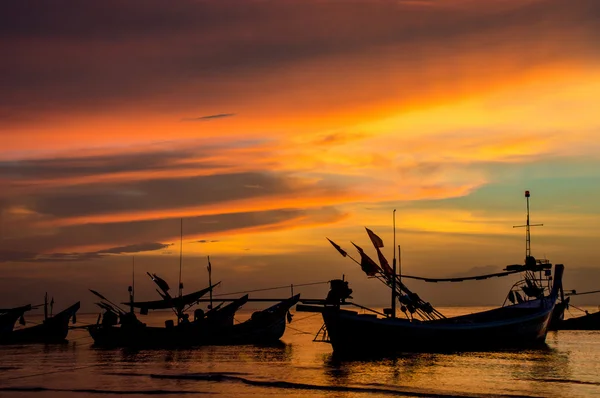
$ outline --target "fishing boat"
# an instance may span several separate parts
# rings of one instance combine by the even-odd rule
[[[174,297],[169,294],[169,284],[156,274],[148,274],[157,287],[162,300],[146,301],[134,301],[133,287],[129,287],[130,299],[127,303],[130,308],[128,312],[96,291],[90,291],[102,300],[96,304],[105,311],[99,316],[97,324],[89,327],[88,331],[94,340],[94,345],[100,347],[157,348],[175,348],[208,345],[259,344],[278,342],[285,330],[286,320],[291,321],[289,310],[299,301],[299,294],[286,299],[255,299],[251,301],[279,301],[278,303],[264,310],[254,312],[248,320],[238,324],[234,324],[234,314],[251,299],[247,294],[237,298],[212,299],[212,291],[220,282],[198,291],[185,295],[181,294],[183,286],[180,282],[179,295]],[[141,314],[147,314],[151,310],[172,310],[177,317],[177,321],[167,320],[164,326],[149,326],[139,320],[133,311],[138,308]],[[211,296],[207,312],[199,308],[193,311],[193,320],[187,313],[194,306],[205,301],[204,297],[208,292]],[[211,283],[211,267],[209,258],[209,283]],[[213,302],[220,302],[216,307]]]
[[[278,342],[285,330],[286,320],[289,320],[289,310],[299,301],[299,294],[284,300],[264,310],[254,312],[250,318],[243,323],[234,324],[234,314],[250,300],[248,294],[235,299],[225,299],[219,304],[205,311],[197,308],[194,312],[194,317],[191,321],[186,311],[199,302],[202,296],[217,285],[214,285],[196,292],[173,299],[141,302],[131,302],[132,309],[128,312],[108,300],[96,291],[92,292],[105,300],[97,304],[105,310],[97,324],[87,328],[94,341],[94,345],[98,347],[157,348],[179,348],[210,345],[260,344]],[[133,311],[133,307],[141,310],[143,314],[151,310],[171,308],[177,315],[177,324],[172,320],[167,320],[164,326],[149,326],[139,320]]]
[[[284,334],[286,327],[286,322],[290,323],[292,319],[290,309],[297,304],[300,298],[300,293],[279,302],[272,306],[260,311],[255,311],[248,320],[225,328],[221,328],[219,333],[211,333],[207,340],[206,344],[219,345],[258,344],[270,344],[278,342]]]
[[[374,232],[367,228],[367,232],[377,252],[379,264],[370,258],[361,247],[353,243],[361,257],[360,262],[354,259],[338,245],[328,240],[344,257],[348,257],[359,265],[366,274],[383,282],[391,291],[391,306],[382,312],[350,302],[352,291],[345,280],[331,280],[329,293],[324,300],[304,300],[297,307],[297,311],[322,313],[324,324],[315,337],[315,341],[323,341],[331,344],[335,355],[393,355],[401,352],[462,351],[532,347],[544,343],[550,322],[562,285],[564,265],[556,264],[553,275],[549,261],[539,261],[530,255],[529,210],[527,224],[527,247],[525,264],[509,266],[499,273],[460,278],[431,278],[413,277],[397,273],[395,252],[392,268],[379,249],[384,246],[382,240]],[[491,310],[447,318],[406,286],[402,278],[422,279],[430,282],[479,280],[521,272],[524,277],[522,282],[514,285],[502,306]],[[398,318],[395,310],[398,301],[406,318]],[[517,290],[522,288],[527,293],[524,298]],[[348,306],[354,306],[357,310],[347,310]]]
[[[91,292],[103,299],[98,305],[105,310],[96,324],[87,328],[94,341],[95,346],[106,347],[151,348],[183,347],[201,345],[209,335],[228,325],[233,324],[233,315],[247,300],[248,296],[242,297],[224,307],[217,307],[206,312],[200,309],[194,311],[194,319],[190,321],[185,309],[193,304],[215,286],[211,286],[199,291],[174,299],[140,302],[131,302],[131,311],[126,311],[97,292]],[[171,320],[167,320],[164,327],[150,326],[140,321],[133,311],[134,308],[140,308],[142,314],[147,314],[149,310],[172,309],[176,312],[178,319],[177,324]]]
[[[563,299],[557,304],[549,327],[550,330],[600,330],[600,310],[592,313],[584,309],[578,307],[570,303],[570,300],[572,296],[582,295],[595,293],[599,293],[600,291],[577,292],[576,290],[572,290],[572,291],[564,293]],[[579,311],[581,315],[565,318],[565,311],[570,308],[573,308]]]
[[[33,326],[14,329],[15,325],[18,321],[22,327],[26,325],[24,314],[33,309],[41,307],[42,305],[33,306],[29,305],[7,309],[0,309],[0,344],[20,344],[43,343],[61,343],[66,342],[66,338],[68,334],[70,321],[76,323],[76,313],[80,307],[80,301],[55,315],[52,315],[52,309],[48,315],[48,301],[46,296],[44,305],[44,320],[39,324]],[[53,306],[53,299],[51,306]]]

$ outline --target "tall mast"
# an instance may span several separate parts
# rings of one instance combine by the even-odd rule
[[[530,227],[537,226],[543,226],[543,224],[530,224],[530,206],[529,201],[530,195],[530,191],[526,189],[525,193],[527,214],[526,215],[526,224],[524,225],[513,226],[513,228],[524,227],[526,228],[526,256],[525,261],[527,265],[527,260],[531,255],[531,244]]]
[[[44,299],[44,318],[45,320],[48,319],[48,295],[46,291]]]
[[[180,251],[179,272],[179,286],[178,284],[179,290],[179,295],[181,298],[182,294],[182,248],[183,228],[183,220],[181,217],[180,222]]]
[[[134,305],[133,307],[134,299],[135,279],[135,256],[132,256],[132,284],[129,289],[130,297],[130,313],[134,314]]]
[[[212,281],[211,277],[212,271],[212,267],[211,265],[209,256],[207,256],[208,264],[207,268],[208,272],[209,280],[209,287],[211,287],[209,292],[210,296],[210,307],[208,308],[212,309],[213,307],[213,300]]]
[[[393,250],[394,254],[393,261],[393,268],[392,289],[392,293],[391,298],[392,302],[391,304],[392,318],[396,318],[396,277],[397,271],[396,266],[396,256],[395,252],[396,240],[396,232],[395,219],[396,209],[393,209]]]
[[[530,228],[530,209],[529,204],[530,192],[525,190],[525,194],[527,206],[526,228],[526,258],[530,257],[531,255],[531,249]]]

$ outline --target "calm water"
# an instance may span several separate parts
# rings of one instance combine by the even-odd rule
[[[240,346],[232,347],[203,347],[191,350],[154,350],[131,352],[119,349],[110,350],[93,348],[87,331],[80,329],[70,330],[68,345],[47,345],[0,346],[0,397],[63,397],[114,396],[123,395],[140,397],[155,394],[166,397],[203,395],[230,396],[343,397],[390,396],[510,396],[583,397],[600,395],[600,332],[574,331],[550,332],[547,337],[547,348],[529,351],[407,355],[392,359],[368,361],[338,361],[332,357],[330,345],[311,341],[323,322],[319,314],[296,313],[284,336],[280,345],[269,347]],[[440,308],[446,316],[477,311],[482,308]],[[169,314],[161,313],[142,317],[147,324],[160,324]],[[78,315],[78,324],[94,323],[97,315]],[[158,377],[163,376],[183,376],[191,374],[199,376],[196,380]],[[251,312],[241,312],[238,320],[246,319]]]

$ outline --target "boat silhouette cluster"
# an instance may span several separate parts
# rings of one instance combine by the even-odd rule
[[[309,299],[293,293],[288,297],[273,299],[251,299],[247,293],[235,298],[213,297],[213,289],[221,283],[212,283],[212,267],[208,258],[209,286],[184,295],[180,274],[177,294],[172,294],[169,284],[157,274],[146,273],[156,286],[161,299],[150,301],[135,301],[134,284],[129,287],[129,300],[117,304],[96,290],[89,290],[99,301],[95,303],[101,310],[95,324],[75,327],[87,329],[96,346],[111,348],[185,348],[209,345],[268,344],[280,341],[292,317],[292,310],[322,314],[324,324],[316,333],[314,341],[330,343],[335,355],[391,355],[404,352],[463,351],[534,347],[544,344],[548,331],[566,329],[600,330],[600,312],[565,319],[564,314],[569,307],[571,296],[598,292],[564,291],[563,286],[564,265],[537,259],[531,255],[529,208],[529,191],[526,191],[527,207],[525,263],[506,266],[501,272],[457,278],[428,278],[401,274],[401,264],[395,253],[391,266],[382,253],[383,240],[368,227],[366,231],[377,253],[378,261],[372,260],[359,245],[353,244],[360,256],[358,261],[333,240],[327,239],[340,254],[358,264],[368,277],[378,280],[390,291],[391,305],[381,311],[353,302],[351,286],[344,278],[327,281],[330,289],[325,298]],[[427,282],[457,282],[500,277],[519,274],[522,278],[510,288],[502,305],[494,309],[448,318],[407,286],[407,280],[421,280]],[[53,315],[54,299],[49,302],[47,294],[43,304],[0,309],[0,344],[59,343],[66,341],[69,330],[76,321],[76,314],[80,307],[80,301]],[[175,320],[167,320],[163,326],[149,326],[138,317],[157,310],[173,310]],[[236,323],[234,314],[250,301],[276,302],[267,308],[254,312],[249,319]],[[16,324],[25,325],[24,313],[43,306],[45,312],[42,323],[27,327],[15,328]],[[205,310],[197,307],[204,302],[210,303]]]

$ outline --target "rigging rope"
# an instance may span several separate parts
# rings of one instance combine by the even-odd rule
[[[217,295],[213,295],[213,297],[218,297],[232,295],[236,294],[240,294],[256,292],[267,291],[287,288],[294,287],[298,287],[314,285],[323,284],[327,284],[331,281],[324,281],[320,282],[317,282],[301,284],[293,284],[282,286],[268,288],[258,289],[243,291],[228,293],[222,293]]]
[[[475,276],[466,277],[444,278],[430,278],[415,276],[407,275],[403,275],[400,277],[405,278],[419,280],[432,283],[443,282],[461,282],[471,280],[480,280],[487,279],[493,277],[501,277],[521,272],[522,271],[517,270],[513,271],[508,271],[497,273],[488,274]]]

